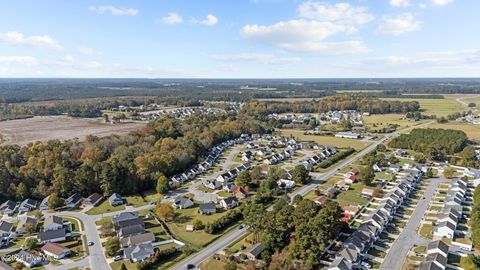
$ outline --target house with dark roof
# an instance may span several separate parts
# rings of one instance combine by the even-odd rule
[[[16,231],[17,233],[22,234],[26,232],[26,227],[28,226],[32,226],[33,230],[36,231],[37,229],[37,225],[38,223],[36,218],[28,216],[29,217],[21,218],[19,221]]]
[[[109,202],[111,206],[116,206],[123,205],[123,200],[122,196],[117,193],[113,193],[108,199]]]
[[[143,233],[129,236],[122,239],[121,240],[121,246],[124,248],[135,245],[146,244],[153,243],[155,240],[155,235],[151,232],[147,232]]]
[[[125,226],[121,227],[117,232],[117,235],[120,239],[134,235],[143,234],[145,231],[145,226],[141,224],[131,224],[133,225]]]
[[[5,221],[0,221],[0,237],[3,239],[7,238],[11,238],[12,235],[13,223],[12,223]]]
[[[81,203],[83,199],[79,193],[75,193],[73,194],[65,200],[65,206],[68,208],[74,208],[78,207]]]
[[[19,215],[33,210],[36,209],[37,205],[37,201],[32,199],[31,199],[28,198],[21,202],[21,203],[18,208]]]
[[[70,249],[67,248],[59,244],[49,242],[44,245],[41,249],[44,254],[57,260],[62,259],[66,257],[71,253]]]
[[[22,250],[21,251],[14,255],[13,256],[17,262],[19,262],[30,268],[31,268],[38,265],[42,262],[43,258],[28,251]]]
[[[259,243],[255,244],[249,248],[248,248],[242,253],[250,260],[256,260],[264,249],[264,245],[262,243]]]
[[[8,215],[13,215],[17,207],[17,203],[16,202],[11,200],[8,200],[6,201],[0,205],[0,213]]]
[[[150,257],[154,255],[154,249],[152,245],[153,244],[140,244],[138,245],[131,246],[129,247],[124,249],[124,258],[129,259],[135,262],[143,261]]]
[[[211,202],[209,203],[204,203],[199,205],[199,213],[203,215],[208,215],[216,213],[216,207],[215,203]]]
[[[230,209],[234,208],[238,206],[238,199],[235,197],[228,197],[226,198],[225,198],[220,201],[220,205],[224,208],[226,209]]]
[[[327,269],[328,270],[351,270],[352,268],[352,264],[344,258],[342,257],[336,257],[336,258],[330,265]]]
[[[39,234],[38,238],[41,243],[46,243],[51,242],[55,243],[59,242],[66,241],[68,234],[66,229],[65,228],[61,228],[61,229],[45,231]]]
[[[419,266],[418,269],[419,270],[444,270],[444,268],[442,268],[435,263],[436,262],[430,261],[422,261]]]
[[[93,193],[83,201],[83,205],[86,206],[96,206],[100,204],[103,200],[104,198],[101,194],[97,193]]]
[[[124,222],[131,220],[135,220],[139,219],[138,213],[134,212],[123,212],[116,215],[112,218],[112,224],[116,227],[121,227]]]
[[[179,196],[180,197],[176,197],[172,206],[175,208],[180,209],[186,209],[194,206],[194,205],[193,201],[188,198]]]
[[[427,254],[435,253],[439,253],[446,257],[448,257],[449,250],[449,246],[444,242],[441,240],[437,240],[435,241],[431,241],[427,246]]]

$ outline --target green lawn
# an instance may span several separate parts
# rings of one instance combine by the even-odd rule
[[[186,232],[186,225],[191,225],[194,220],[199,220],[206,224],[211,222],[227,214],[229,212],[222,209],[217,209],[217,213],[212,215],[200,215],[198,212],[198,207],[192,207],[194,208],[176,210],[179,215],[177,217],[175,222],[169,222],[168,226],[173,234],[174,234],[176,239],[186,243],[190,243],[194,248],[200,248],[204,246],[220,236],[222,234],[215,235],[207,233],[203,231]]]
[[[125,206],[124,205],[116,206],[111,206],[108,200],[105,200],[99,205],[92,208],[86,212],[86,214],[91,215],[96,215],[123,210],[125,209]]]
[[[245,248],[248,248],[252,246],[247,240],[251,238],[253,236],[250,234],[228,247],[228,251],[234,253],[238,252],[242,250],[242,246],[245,250]]]
[[[420,236],[421,236],[427,239],[433,239],[433,225],[429,224],[423,224],[420,228],[419,232]]]
[[[342,191],[334,200],[338,202],[343,208],[343,206],[352,205],[364,205],[368,203],[368,200],[361,197],[361,195],[362,189],[366,187],[363,183],[356,183],[351,185],[350,189],[347,191]],[[367,187],[372,189],[375,187]]]
[[[368,116],[364,116],[363,119],[366,126],[372,129],[386,128],[389,124],[393,124],[398,125],[400,129],[401,129],[417,125],[428,121],[429,120],[416,121],[400,120],[406,115],[400,114],[375,114]]]
[[[111,223],[112,221],[112,217],[106,217],[101,219],[97,221],[96,220],[96,225],[100,225],[100,226],[106,223]]]
[[[156,242],[157,241],[161,241],[168,240],[169,238],[167,234],[165,232],[160,224],[154,219],[149,219],[151,220],[145,220],[145,227],[147,231],[154,233]]]
[[[332,146],[339,148],[344,148],[351,147],[359,151],[365,148],[372,143],[368,142],[363,142],[359,140],[351,139],[339,138],[331,136],[323,136],[309,135],[305,135],[303,130],[291,129],[279,129],[278,131],[284,136],[289,136],[291,135],[302,141],[312,141],[319,144],[323,145]]]
[[[131,205],[135,207],[138,207],[146,205],[148,202],[144,200],[144,198],[140,195],[130,195],[123,198],[127,201],[127,202],[130,206]]]
[[[83,230],[83,224],[81,225],[78,220],[73,218],[67,217],[62,217],[64,221],[67,221],[71,223],[72,225],[72,231],[79,231]]]
[[[466,108],[461,105],[460,103],[453,99],[420,99],[398,98],[382,98],[383,100],[398,101],[415,101],[419,102],[422,113],[427,115],[446,116],[452,114],[456,112],[461,112],[466,111]]]
[[[145,201],[150,202],[156,202],[162,199],[163,199],[163,195],[159,194],[154,190],[149,190],[142,193],[142,195]]]
[[[373,248],[368,251],[368,254],[372,255],[376,257],[383,258],[386,256],[386,253],[382,251],[377,250]]]
[[[137,268],[136,263],[131,262],[128,260],[123,260],[121,261],[113,262],[113,263],[109,265],[111,266],[112,270],[120,270],[122,263],[126,266],[128,270],[137,270]]]

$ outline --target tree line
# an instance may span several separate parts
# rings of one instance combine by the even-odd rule
[[[23,147],[16,145],[7,145],[0,147],[0,189],[3,199],[22,199],[29,197],[40,199],[54,193],[61,197],[65,197],[75,192],[87,196],[94,192],[109,194],[116,192],[122,194],[130,194],[153,188],[158,178],[162,176],[169,177],[185,170],[203,158],[211,147],[221,142],[238,137],[241,133],[263,133],[265,130],[260,123],[250,118],[203,116],[198,115],[182,121],[166,117],[149,123],[145,128],[125,136],[114,135],[103,137],[88,136],[83,143],[77,140],[36,142]]]

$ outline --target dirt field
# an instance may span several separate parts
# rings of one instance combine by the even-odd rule
[[[3,136],[4,144],[14,144],[25,145],[31,142],[40,141],[44,141],[52,139],[66,140],[76,138],[83,140],[86,135],[105,136],[112,134],[126,134],[131,131],[138,129],[146,124],[136,123],[110,124],[102,123],[102,120],[96,119],[72,118],[60,116],[49,116],[47,117],[36,117],[27,119],[6,121],[0,122],[0,134]]]

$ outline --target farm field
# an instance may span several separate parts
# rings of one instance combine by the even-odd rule
[[[444,98],[446,99],[421,99],[399,98],[382,98],[383,100],[396,101],[418,101],[423,113],[427,115],[436,115],[437,117],[446,116],[453,113],[457,112],[461,112],[465,111],[465,107],[454,99]]]
[[[363,117],[364,122],[368,127],[373,127],[374,123],[378,128],[387,127],[389,123],[390,124],[396,124],[400,126],[400,128],[405,128],[416,125],[430,121],[432,120],[423,120],[414,122],[406,120],[402,120],[400,119],[406,115],[400,114],[374,114],[376,115],[364,116]]]
[[[314,142],[322,145],[331,146],[342,148],[352,147],[358,151],[363,149],[372,143],[368,142],[352,139],[339,138],[331,136],[329,136],[303,135],[304,131],[300,130],[290,129],[279,129],[278,131],[284,136],[289,136],[291,135],[302,141],[314,141]]]
[[[104,136],[114,134],[123,135],[143,127],[145,124],[133,123],[116,124],[116,125],[103,123],[97,119],[73,118],[62,116],[48,116],[46,117],[35,117],[27,119],[16,120],[12,120],[0,122],[0,132],[3,138],[5,144],[13,144],[26,145],[33,142],[40,141],[45,141],[54,139],[63,140],[78,138],[82,141],[87,135]]]
[[[318,100],[321,98],[259,98],[255,100],[262,101],[272,101],[285,102],[289,102],[291,103],[295,102],[310,101],[314,100]]]

